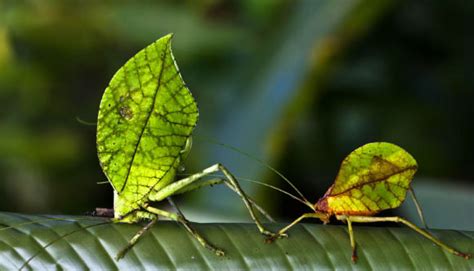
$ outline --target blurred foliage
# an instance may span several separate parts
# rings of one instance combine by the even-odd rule
[[[417,159],[420,166],[418,174],[454,187],[462,186],[472,198],[474,189],[472,184],[474,160],[472,155],[474,130],[470,119],[474,112],[470,104],[474,97],[472,71],[474,37],[470,33],[469,19],[474,15],[474,4],[463,1],[364,1],[218,0],[194,1],[111,1],[93,2],[71,1],[7,1],[0,1],[0,129],[0,204],[3,210],[22,212],[79,213],[101,206],[112,206],[112,191],[109,185],[96,185],[105,179],[97,160],[95,146],[95,127],[80,124],[76,117],[95,123],[100,98],[113,73],[135,52],[164,34],[175,32],[174,51],[184,78],[197,100],[201,113],[194,147],[187,164],[188,172],[196,171],[216,162],[222,162],[238,175],[285,186],[280,180],[253,161],[206,142],[209,137],[238,147],[270,162],[297,184],[311,200],[316,200],[333,181],[340,162],[351,150],[370,141],[390,141],[404,147]],[[185,196],[187,209],[200,219],[205,210],[214,215],[220,209],[225,215],[221,219],[240,220],[229,208],[243,209],[238,201],[228,199],[230,192],[213,188],[208,191]],[[282,216],[297,216],[302,207],[272,191],[246,186],[246,190],[257,193],[259,202]],[[419,198],[430,216],[442,217],[441,212],[430,212],[432,202]],[[473,218],[472,201],[463,199],[461,204]],[[456,202],[456,193],[446,196]],[[468,223],[463,229],[474,229],[474,225]],[[447,210],[446,198],[440,198]],[[437,182],[429,182],[434,190]]]

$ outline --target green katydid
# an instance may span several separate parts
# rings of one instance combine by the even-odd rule
[[[224,255],[223,251],[215,247],[194,230],[186,218],[180,212],[174,213],[153,207],[151,203],[161,201],[171,196],[213,184],[224,183],[240,196],[261,233],[268,236],[272,235],[260,222],[253,208],[263,212],[242,190],[234,176],[221,164],[216,164],[200,172],[175,182],[176,173],[191,149],[191,134],[198,120],[198,109],[195,101],[182,79],[171,50],[171,34],[163,37],[139,52],[117,71],[103,95],[100,105],[97,124],[97,147],[99,160],[103,170],[114,190],[114,222],[133,223],[143,220],[151,221],[129,241],[128,246],[118,253],[117,259],[121,258],[157,220],[159,215],[181,223],[190,234],[202,245],[218,255]],[[203,177],[209,176],[220,171],[227,179],[202,180]]]
[[[393,222],[402,223],[419,233],[450,253],[468,259],[472,256],[470,254],[461,252],[445,244],[429,233],[410,222],[398,216],[388,217],[372,217],[381,211],[399,207],[405,199],[407,191],[411,191],[414,198],[410,184],[418,166],[416,160],[407,152],[394,144],[383,142],[367,143],[350,153],[343,161],[334,183],[320,199],[314,204],[310,202],[293,186],[302,198],[290,195],[309,207],[313,212],[303,214],[287,226],[281,229],[274,235],[265,240],[271,242],[280,237],[285,237],[288,230],[305,218],[316,218],[321,220],[324,224],[329,223],[331,217],[347,223],[352,251],[352,261],[357,261],[356,246],[352,223]],[[420,210],[417,202],[414,197],[416,207]],[[424,221],[419,210],[420,215]]]

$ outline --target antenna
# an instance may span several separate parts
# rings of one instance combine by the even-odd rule
[[[86,126],[97,126],[97,123],[93,122],[89,122],[84,120],[77,116],[76,117],[76,121]]]
[[[262,160],[233,146],[225,144],[211,138],[207,137],[204,141],[207,141],[213,144],[221,146],[240,154],[252,159],[273,172],[279,176],[292,187],[305,203],[305,205],[311,204],[309,205],[313,206],[312,205],[307,199],[293,183],[281,173],[273,167],[269,165]]]

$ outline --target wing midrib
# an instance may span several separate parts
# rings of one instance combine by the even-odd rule
[[[161,69],[158,78],[158,82],[157,89],[153,97],[153,102],[150,110],[148,113],[145,123],[135,146],[131,161],[130,162],[126,178],[122,187],[118,193],[120,194],[125,188],[129,179],[131,168],[134,164],[134,160],[136,156],[141,139],[146,129],[146,127],[153,112],[155,107],[156,102],[156,98],[158,94],[161,83],[165,62],[165,57],[166,57],[168,53],[167,48],[168,50],[168,45],[167,43],[166,48],[166,49],[162,57],[161,58]]]
[[[339,196],[348,192],[354,189],[360,188],[363,186],[378,182],[380,182],[389,178],[395,175],[400,174],[409,170],[416,170],[417,168],[417,166],[409,166],[411,167],[404,168],[400,170],[388,175],[381,178],[376,179],[371,181],[360,184],[355,185],[341,192],[335,194],[331,194],[326,197],[334,197]]]

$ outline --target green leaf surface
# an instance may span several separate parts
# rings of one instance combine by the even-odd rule
[[[163,37],[139,52],[117,71],[103,95],[99,110],[97,126],[97,149],[100,162],[105,174],[120,197],[130,205],[136,204],[154,189],[157,191],[174,180],[176,169],[182,161],[179,159],[190,135],[197,122],[198,114],[197,105],[181,77],[171,50],[171,34]],[[130,210],[118,210],[118,212],[127,213]],[[136,209],[136,206],[126,206],[126,208]]]
[[[108,223],[94,226],[108,221],[101,218],[68,216],[29,215],[10,213],[0,213],[0,226],[5,227],[15,225],[17,227],[0,230],[0,270],[19,269],[26,261],[35,255],[27,264],[25,270],[90,269],[133,269],[137,270],[170,269],[267,269],[331,269],[384,270],[417,269],[430,270],[437,269],[474,270],[474,261],[460,258],[447,253],[418,234],[406,228],[354,226],[355,236],[359,246],[359,261],[355,264],[351,262],[349,240],[345,226],[310,224],[302,224],[295,227],[290,233],[290,238],[278,240],[272,244],[266,244],[253,224],[195,224],[196,228],[212,241],[227,252],[226,257],[218,257],[202,247],[180,226],[173,222],[160,221],[144,237],[119,263],[112,258],[142,226],[138,224],[126,224]],[[444,241],[463,251],[474,252],[474,232],[448,231],[435,230],[430,231]],[[279,229],[283,224],[271,224],[270,228]],[[18,225],[36,220],[38,223]]]

